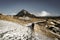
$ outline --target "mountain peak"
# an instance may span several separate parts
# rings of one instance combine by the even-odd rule
[[[27,12],[29,12],[23,9],[19,12],[23,12],[25,15]]]
[[[18,13],[16,16],[21,17],[26,16],[31,17],[35,17],[35,15],[31,14],[27,11],[23,9],[19,12]]]

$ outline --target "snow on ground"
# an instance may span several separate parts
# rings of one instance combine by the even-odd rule
[[[0,21],[0,40],[52,40],[52,39],[46,36],[39,33],[40,34],[36,33],[33,34],[32,30],[27,26],[25,27],[17,23],[7,21],[1,20]]]
[[[31,36],[31,32],[30,28],[26,27],[23,27],[22,25],[15,23],[7,21],[0,20],[0,36],[1,36],[3,37],[0,37],[1,40],[9,40],[9,37],[12,38],[10,40],[14,40],[12,39],[18,40],[18,39],[25,40],[28,38],[26,37],[30,38]],[[2,35],[3,33],[3,36]],[[19,38],[17,38],[17,37],[18,37]],[[17,39],[15,39],[15,38],[16,38]]]

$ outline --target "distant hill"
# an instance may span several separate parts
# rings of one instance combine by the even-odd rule
[[[26,17],[37,17],[35,15],[31,14],[27,11],[23,9],[24,10],[22,10],[15,15],[16,16],[21,17],[25,16]]]
[[[1,12],[0,15],[3,15]]]

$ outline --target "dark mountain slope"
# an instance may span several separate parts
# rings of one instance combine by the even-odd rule
[[[35,15],[31,14],[27,11],[23,9],[22,11],[21,9],[20,13],[19,11],[17,15],[14,15],[20,17],[26,16],[24,17],[37,17]]]

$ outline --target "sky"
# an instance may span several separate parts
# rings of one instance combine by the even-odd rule
[[[0,13],[12,15],[14,15],[21,11],[23,9],[24,9],[33,14],[37,16],[60,16],[60,0],[0,0]]]

